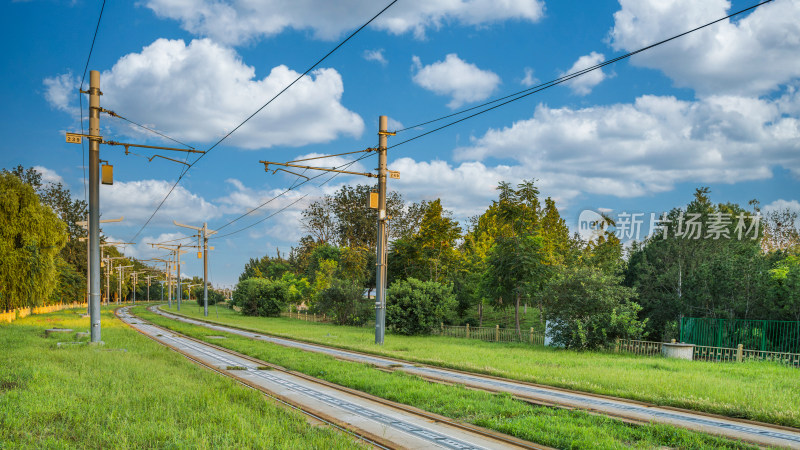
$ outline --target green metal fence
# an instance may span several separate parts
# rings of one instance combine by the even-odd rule
[[[752,320],[695,318],[682,318],[680,326],[680,341],[697,345],[727,348],[736,348],[740,343],[745,349],[769,352],[800,353],[800,322],[792,321]]]

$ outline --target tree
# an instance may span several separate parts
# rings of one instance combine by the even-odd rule
[[[544,245],[540,227],[540,204],[537,196],[539,192],[532,181],[523,180],[515,191],[506,181],[498,184],[499,198],[494,204],[497,216],[505,225],[487,256],[485,276],[482,285],[487,295],[500,307],[506,307],[510,304],[514,304],[515,314],[515,327],[517,334],[521,334],[519,319],[520,300],[538,292],[548,277],[548,270],[543,249]]]
[[[387,324],[400,334],[412,335],[421,334],[429,334],[431,330],[442,322],[445,316],[455,305],[456,301],[451,286],[433,281],[422,281],[412,278],[395,282],[388,291],[386,316]]]
[[[243,272],[239,278],[239,282],[252,277],[270,278],[280,278],[286,272],[291,270],[291,264],[281,257],[279,250],[276,257],[271,257],[267,255],[258,259],[250,258],[249,262],[245,264]]]
[[[302,213],[301,223],[304,230],[308,232],[314,238],[316,242],[322,244],[336,242],[336,229],[335,218],[332,209],[331,197],[327,196],[322,199],[316,201],[310,204]]]
[[[225,299],[223,294],[210,286],[207,288],[208,298],[208,305],[212,305],[223,302]],[[204,288],[202,284],[198,286],[193,286],[190,293],[192,298],[193,296],[199,306],[204,306]],[[143,290],[144,296],[140,297],[137,292],[137,299],[146,299],[147,292],[145,286],[145,290]]]
[[[363,288],[357,281],[337,278],[331,278],[326,287],[317,292],[315,306],[318,311],[323,312],[331,316],[335,323],[342,325],[361,325],[367,321],[372,311],[371,302],[363,297]]]
[[[555,344],[569,348],[585,350],[602,348],[617,338],[633,338],[641,336],[644,328],[643,324],[637,320],[637,314],[641,307],[633,301],[636,295],[633,289],[620,285],[620,278],[607,273],[598,268],[574,266],[561,268],[547,284],[541,294],[545,304],[545,312],[549,327],[549,333]]]
[[[625,285],[636,288],[639,293],[639,302],[643,308],[639,317],[648,319],[648,334],[657,339],[676,338],[680,317],[741,318],[770,318],[774,313],[770,304],[770,283],[771,254],[764,255],[760,246],[763,230],[756,228],[759,222],[741,206],[729,203],[713,204],[709,197],[709,188],[700,188],[695,191],[694,198],[684,209],[675,208],[667,215],[666,232],[656,233],[641,244],[632,247],[625,273]],[[712,223],[720,224],[717,235],[707,233]],[[741,226],[750,233],[739,233]]]
[[[486,264],[486,271],[483,282],[483,288],[489,298],[493,299],[499,307],[506,307],[513,303],[515,311],[515,330],[519,336],[521,332],[519,314],[521,299],[533,296],[540,291],[549,275],[549,270],[544,261],[542,238],[537,235],[500,237],[489,253]]]
[[[279,280],[274,280],[254,277],[239,282],[233,294],[235,305],[240,307],[243,315],[260,316],[278,316],[288,303],[290,294],[289,289],[286,283]]]
[[[392,243],[392,247],[388,258],[390,271],[393,279],[402,279],[411,277],[423,280],[443,281],[453,269],[459,257],[456,247],[456,241],[461,237],[461,229],[449,213],[442,208],[441,201],[438,199],[428,203],[417,232],[399,239]]]
[[[2,307],[6,310],[22,307],[41,305],[48,302],[55,286],[57,272],[57,255],[66,243],[67,236],[65,225],[49,207],[42,205],[32,187],[24,183],[17,177],[4,171],[0,176],[0,192],[4,192],[0,199],[0,288]]]
[[[800,228],[798,228],[798,212],[792,210],[788,208],[772,211],[765,215],[764,228],[764,234],[761,243],[762,248],[765,252],[784,251],[791,251],[800,252]]]
[[[789,255],[776,263],[770,273],[771,277],[775,284],[774,287],[776,300],[776,306],[782,314],[784,318],[796,321],[800,321],[800,255]]]
[[[73,267],[68,278],[75,274],[79,278],[70,278],[69,283],[76,283],[75,288],[81,288],[85,293],[86,287],[87,257],[87,247],[86,242],[79,239],[88,237],[87,230],[77,223],[87,220],[88,210],[86,201],[73,199],[69,190],[60,183],[44,182],[41,173],[34,168],[25,168],[20,165],[9,171],[3,169],[3,173],[9,173],[17,177],[24,183],[32,187],[40,199],[41,204],[48,206],[65,223],[68,238],[66,243],[59,253],[60,258]],[[66,273],[66,268],[62,268],[58,274]]]

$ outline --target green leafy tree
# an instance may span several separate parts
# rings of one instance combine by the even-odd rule
[[[538,293],[548,278],[550,271],[544,260],[542,238],[537,235],[503,237],[498,239],[488,255],[483,283],[483,288],[489,297],[493,299],[499,307],[513,306],[515,313],[515,329],[518,335],[521,333],[520,326],[519,311],[522,300]]]
[[[521,333],[519,315],[521,300],[537,293],[541,289],[549,274],[540,223],[541,215],[538,197],[539,192],[532,181],[526,180],[519,184],[516,190],[511,187],[509,183],[501,182],[498,187],[499,199],[495,203],[497,217],[504,222],[503,232],[497,237],[487,257],[485,274],[482,286],[488,297],[499,307],[503,308],[513,305],[515,313],[515,329],[518,335]]]
[[[0,292],[3,309],[8,310],[20,307],[43,305],[50,301],[58,272],[57,257],[67,240],[66,228],[64,224],[49,207],[42,205],[32,187],[24,183],[18,177],[4,171],[0,176],[0,190],[3,194],[0,198]]]
[[[290,290],[288,284],[280,280],[274,280],[262,278],[249,278],[238,283],[233,294],[235,305],[239,307],[244,315],[259,316],[270,316],[277,317],[286,306],[290,298]]]
[[[769,270],[775,255],[763,253],[761,249],[762,228],[757,227],[758,223],[748,211],[735,204],[712,204],[708,188],[699,188],[685,209],[675,208],[667,215],[666,234],[658,232],[643,243],[632,248],[625,272],[625,284],[639,291],[639,302],[643,308],[639,317],[648,318],[648,333],[652,338],[661,339],[677,338],[678,323],[681,317],[736,318],[772,318],[776,313],[771,303]],[[719,235],[709,235],[710,222],[724,223],[720,218],[727,218],[729,223],[719,229]],[[739,226],[751,232],[739,235]]]
[[[279,250],[276,257],[265,256],[258,259],[251,258],[245,265],[243,272],[239,277],[239,281],[254,277],[269,278],[280,278],[286,272],[291,270],[291,264],[281,256]]]
[[[800,321],[800,255],[789,255],[776,263],[770,271],[771,278],[775,284],[776,309],[781,312],[784,318],[796,321]]]
[[[356,281],[347,279],[333,278],[328,282],[326,287],[317,292],[315,306],[318,311],[328,314],[332,318],[335,323],[342,325],[362,325],[368,320],[372,312],[371,302],[363,297],[363,287]]]
[[[452,291],[452,286],[432,281],[424,281],[411,278],[393,283],[387,294],[387,302],[386,317],[387,323],[396,332],[407,335],[428,334],[443,321],[447,313],[455,307],[456,301]]]
[[[547,284],[541,294],[545,304],[545,312],[549,327],[548,332],[555,344],[569,348],[586,350],[602,348],[617,338],[636,338],[642,335],[644,327],[638,319],[637,314],[641,308],[634,300],[637,295],[633,289],[620,285],[620,278],[607,273],[598,268],[574,266],[559,269],[555,275]]]
[[[222,293],[211,287],[209,287],[207,291],[208,295],[208,305],[214,305],[225,301],[225,297]],[[191,295],[196,301],[199,306],[204,306],[204,289],[202,285],[197,286],[193,286],[191,290]],[[145,299],[147,297],[139,297],[137,293],[137,298]],[[146,295],[146,285],[145,288],[144,295]],[[158,298],[157,296],[152,298]]]
[[[395,241],[388,256],[389,264],[389,270],[392,275],[392,279],[402,279],[411,277],[423,280],[432,280],[441,282],[446,279],[455,268],[459,258],[455,242],[461,237],[461,229],[447,211],[443,210],[440,199],[427,203],[428,207],[420,221],[419,230],[410,236],[406,236]]]

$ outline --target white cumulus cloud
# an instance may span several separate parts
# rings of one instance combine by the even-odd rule
[[[498,158],[515,160],[529,178],[538,178],[568,199],[571,193],[579,192],[626,197],[632,197],[667,191],[680,182],[727,183],[770,178],[774,167],[784,167],[800,177],[800,119],[784,115],[783,103],[795,105],[799,98],[794,91],[775,101],[729,96],[716,96],[693,102],[677,100],[673,97],[642,96],[632,104],[619,104],[578,109],[538,106],[532,118],[518,121],[503,129],[491,129],[468,146],[457,149],[455,155],[458,160],[477,161]]]
[[[520,80],[520,84],[526,87],[530,87],[534,85],[540,81],[534,76],[534,72],[532,68],[526,67],[524,70],[524,77]]]
[[[580,76],[572,79],[565,83],[576,94],[584,96],[590,94],[591,90],[606,78],[606,74],[600,69],[595,69]],[[604,62],[605,58],[604,55],[594,52],[592,52],[588,55],[581,56],[573,65],[569,70],[561,74],[561,76],[572,74]]]
[[[363,53],[363,58],[368,61],[374,61],[379,63],[383,66],[387,66],[388,62],[383,55],[384,49],[378,49],[374,50],[365,50]]]
[[[800,76],[800,58],[796,58],[800,50],[800,1],[777,1],[759,7],[743,18],[734,21],[726,20],[635,56],[631,59],[634,64],[659,70],[674,80],[678,86],[692,88],[701,95],[727,94],[744,95],[759,95],[776,90],[779,86]],[[731,3],[726,0],[620,0],[621,10],[614,14],[615,24],[610,33],[611,44],[617,50],[632,51],[720,18],[731,12]]]
[[[448,54],[444,61],[439,61],[423,67],[420,59],[414,55],[413,64],[416,72],[413,76],[413,81],[418,85],[439,95],[450,96],[451,100],[447,106],[453,109],[467,103],[479,101],[486,99],[496,90],[501,81],[498,75],[490,71],[480,69],[476,65],[463,61],[455,54]]]
[[[133,120],[155,128],[181,141],[210,143],[224,136],[300,75],[282,64],[273,68],[265,78],[257,79],[253,67],[245,65],[234,50],[219,45],[207,39],[191,41],[187,46],[182,40],[159,39],[139,52],[123,56],[110,70],[102,73],[103,106]],[[360,116],[340,104],[345,85],[336,69],[317,69],[299,81],[233,134],[225,143],[249,149],[266,148],[277,146],[297,146],[331,141],[342,135],[359,137],[365,127]],[[133,130],[125,125],[120,131],[130,134]],[[53,102],[61,99],[53,94]]]
[[[79,116],[79,109],[76,103],[78,96],[79,80],[70,72],[52,77],[44,78],[43,83],[45,88],[44,95],[49,104],[55,108],[75,116]]]
[[[42,174],[42,181],[45,183],[51,183],[55,184],[60,183],[64,184],[64,179],[54,170],[38,165],[33,167],[37,171]]]
[[[100,202],[103,208],[103,216],[115,218],[124,215],[126,224],[140,224],[145,222],[164,198],[173,186],[173,182],[152,179],[126,182],[115,181],[113,185],[100,187]],[[219,216],[220,212],[218,207],[180,185],[178,185],[153,219],[153,224],[172,225],[172,219],[179,219],[184,223],[200,223]]]
[[[211,37],[216,41],[228,44],[238,44],[278,34],[287,29],[310,30],[317,39],[336,39],[346,32],[356,28],[381,10],[382,6],[368,0],[264,0],[260,1],[236,0],[227,1],[213,0],[149,0],[144,3],[159,16],[180,21],[183,28],[197,35]],[[424,38],[427,29],[437,29],[446,24],[453,23],[470,26],[478,26],[508,20],[538,21],[543,15],[544,3],[539,0],[406,0],[393,5],[372,23],[370,27],[396,34],[411,32],[418,38]]]

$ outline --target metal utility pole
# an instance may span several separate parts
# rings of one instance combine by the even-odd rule
[[[376,294],[376,315],[375,343],[381,346],[384,342],[385,328],[386,294],[386,279],[387,223],[388,217],[386,209],[386,186],[387,178],[400,179],[400,172],[387,170],[387,138],[396,134],[387,131],[388,121],[387,116],[379,116],[379,147],[333,155],[309,158],[284,163],[269,161],[259,161],[265,165],[265,171],[269,171],[270,164],[284,167],[360,175],[374,178],[378,178],[379,191],[374,198],[371,192],[369,208],[378,209],[377,238]],[[334,169],[296,164],[298,162],[369,151],[376,151],[379,155],[379,161],[378,174],[353,172]],[[302,177],[306,176],[281,168],[272,170],[273,175],[278,171],[282,171]]]
[[[172,280],[173,262],[169,260],[166,264],[167,268],[167,273],[166,280],[167,286],[168,304],[168,308],[171,309],[172,307]],[[163,291],[163,285],[162,288]]]
[[[180,255],[189,252],[185,250],[181,250],[181,247],[188,247],[181,244],[172,244],[150,243],[151,246],[155,248],[159,248],[167,250],[171,252],[175,259],[175,263],[171,263],[173,268],[177,264],[177,290],[178,288],[177,299],[178,311],[180,311],[181,300],[180,283]],[[172,293],[171,290],[171,285],[168,285],[169,291],[169,309],[172,305],[171,298]],[[168,274],[168,279],[171,272],[169,262],[167,270]]]
[[[130,265],[126,266],[118,266],[117,269],[119,273],[118,274],[118,293],[117,304],[121,303],[122,291],[122,275],[123,269],[128,268],[134,267],[133,265]]]
[[[90,278],[86,283],[90,283],[89,292],[90,329],[91,343],[101,343],[100,305],[100,275],[99,208],[99,191],[100,179],[99,175],[100,163],[99,159],[100,129],[100,86],[100,71],[91,70],[90,77],[89,102],[90,106],[89,115],[89,200],[89,268]]]
[[[132,287],[133,293],[133,305],[135,305],[136,297],[136,292],[138,281],[138,274],[141,272],[132,272],[133,282],[133,289]]]
[[[90,299],[91,273],[91,263],[90,258],[91,254],[90,241],[88,237],[86,238],[79,238],[80,241],[86,240],[87,244],[87,292],[86,290],[87,298],[87,313],[91,315],[89,297]],[[79,221],[75,224],[87,230],[87,235],[89,229],[90,217],[87,215],[86,221]],[[118,219],[99,220],[99,223],[105,223],[120,222],[124,220],[122,216]],[[115,244],[113,243],[100,244],[101,250],[101,262],[102,260],[102,247]],[[102,285],[101,281],[99,285]]]
[[[106,265],[106,306],[110,301],[110,276],[113,271],[113,260],[118,259],[125,259],[125,257],[107,257],[102,260],[109,262]]]
[[[375,304],[376,310],[375,343],[383,346],[385,331],[386,297],[386,227],[387,215],[386,210],[387,142],[387,116],[379,116],[379,141],[378,152],[379,156],[378,179],[378,213],[377,236],[376,294],[376,300]]]
[[[100,306],[100,254],[99,231],[100,215],[99,204],[100,164],[99,145],[104,142],[110,145],[120,145],[125,147],[127,155],[129,146],[156,149],[161,149],[195,153],[205,153],[194,149],[181,149],[104,141],[100,133],[100,113],[117,114],[100,107],[100,72],[93,69],[90,73],[89,90],[80,92],[89,95],[89,134],[66,133],[66,143],[82,144],[82,138],[86,137],[89,141],[89,198],[88,239],[89,244],[88,261],[88,269],[89,275],[87,281],[89,293],[89,307],[91,343],[101,343]],[[106,165],[103,171],[103,184],[112,184],[112,166]],[[111,170],[106,173],[106,166]]]
[[[181,265],[180,260],[181,248],[181,244],[179,244],[175,253],[177,264],[176,276],[177,290],[177,310],[180,311],[181,309],[181,295],[182,297],[181,288]]]
[[[150,295],[151,279],[155,277],[152,275],[148,275],[146,276],[147,280],[147,288],[148,286],[147,293],[147,301],[150,302]]]
[[[216,231],[208,229],[207,224],[204,222],[202,227],[198,227],[182,224],[173,220],[173,223],[177,226],[193,229],[198,231],[198,248],[202,248],[202,252],[204,271],[204,275],[203,279],[204,285],[204,316],[208,316],[208,237],[212,234],[218,233]],[[200,257],[199,251],[197,256]],[[202,243],[200,242],[202,238]]]

